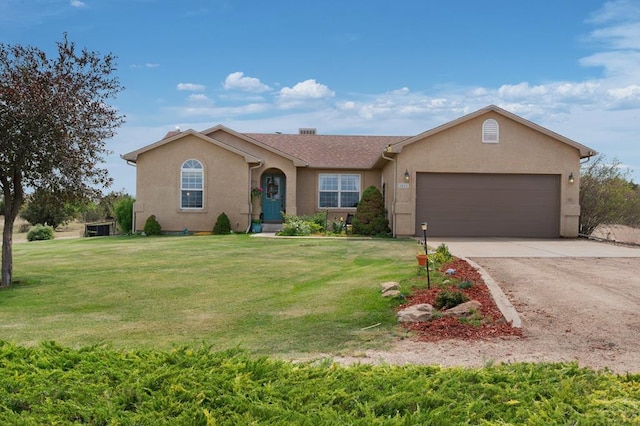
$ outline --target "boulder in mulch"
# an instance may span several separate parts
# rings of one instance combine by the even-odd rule
[[[479,312],[482,306],[480,302],[475,300],[470,301],[466,302],[441,312],[444,317],[469,317],[474,313]]]
[[[433,315],[434,309],[432,305],[428,304],[416,304],[408,307],[397,312],[397,317],[399,322],[420,322],[429,321]]]

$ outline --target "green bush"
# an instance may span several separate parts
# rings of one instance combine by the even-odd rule
[[[472,282],[468,281],[462,281],[464,282],[460,282],[457,286],[457,288],[462,289],[462,290],[471,288],[474,284]]]
[[[143,229],[146,235],[160,235],[161,233],[161,226],[159,222],[157,220],[155,215],[152,215],[148,217],[146,221]]]
[[[290,236],[306,236],[312,234],[312,228],[313,222],[307,221],[300,217],[292,216],[286,218],[282,229],[277,235]]]
[[[45,240],[49,240],[54,238],[54,231],[53,227],[46,225],[37,224],[29,230],[27,234],[27,240],[30,241]]]
[[[431,257],[434,262],[441,265],[446,263],[450,261],[453,257],[449,251],[448,247],[443,243],[437,247],[435,253]]]
[[[435,303],[435,307],[439,309],[446,308],[451,308],[459,305],[462,303],[466,302],[470,299],[461,292],[455,291],[444,290],[439,293],[436,297]]]
[[[390,233],[389,224],[384,205],[384,200],[380,191],[375,186],[371,186],[364,191],[353,219],[352,225],[353,233],[355,234],[371,236],[386,236]]]
[[[124,195],[121,199],[117,201],[114,207],[114,211],[116,223],[119,230],[123,233],[128,233],[132,231],[133,206],[136,199],[128,195]]]
[[[215,224],[213,228],[213,234],[218,235],[225,235],[231,233],[231,224],[229,219],[227,215],[223,212],[218,216]]]
[[[575,363],[508,363],[480,368],[451,368],[410,364],[399,366],[358,364],[343,366],[331,361],[291,362],[256,356],[237,350],[214,352],[209,348],[178,347],[170,351],[159,351],[154,349],[118,351],[101,344],[76,350],[49,342],[24,347],[1,341],[2,371],[0,422],[7,425],[68,424],[111,424],[134,425],[166,424],[229,425],[303,424],[312,425],[503,425],[512,424],[637,425],[640,393],[640,374],[615,375],[605,369],[597,371],[580,367]]]

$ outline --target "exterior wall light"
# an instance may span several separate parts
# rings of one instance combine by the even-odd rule
[[[571,172],[568,178],[568,182],[571,184],[575,183],[574,182],[574,176],[572,172]]]
[[[404,176],[404,180],[405,182],[409,182],[410,178],[410,175],[407,169],[405,169]]]

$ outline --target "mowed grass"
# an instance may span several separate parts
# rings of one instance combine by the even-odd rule
[[[146,348],[166,349],[178,346],[206,343],[216,350],[240,348],[262,355],[294,355],[308,353],[346,353],[372,347],[385,347],[398,331],[393,310],[394,302],[380,297],[379,283],[415,275],[415,242],[407,240],[303,239],[252,238],[246,235],[227,236],[119,237],[44,241],[14,244],[14,279],[18,282],[11,288],[0,291],[0,339],[30,346],[49,339],[70,347],[100,344],[129,349]]]

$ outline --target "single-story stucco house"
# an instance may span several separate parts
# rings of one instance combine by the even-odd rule
[[[134,227],[140,231],[149,215],[155,215],[164,231],[210,231],[220,213],[226,212],[235,231],[246,231],[258,214],[265,224],[282,224],[283,215],[308,215],[327,210],[330,221],[353,213],[364,189],[374,184],[383,194],[391,228],[395,236],[421,235],[420,223],[427,221],[430,236],[563,237],[577,237],[579,222],[579,178],[581,160],[594,156],[596,151],[495,106],[491,105],[415,136],[374,136],[320,135],[313,129],[300,129],[299,134],[271,134],[241,133],[221,125],[200,132],[191,130],[169,132],[163,139],[122,156],[128,163],[136,166],[137,180]],[[258,187],[263,190],[258,197],[252,195]]]

